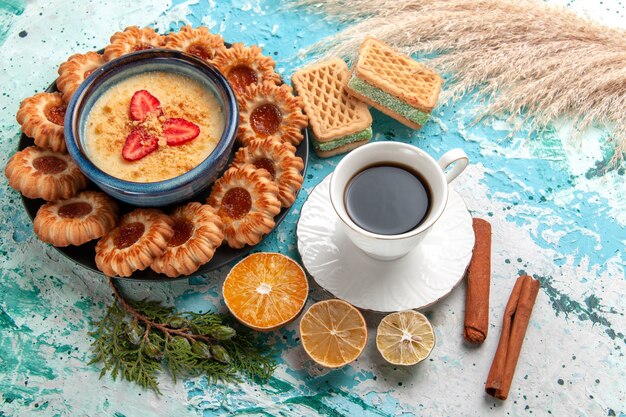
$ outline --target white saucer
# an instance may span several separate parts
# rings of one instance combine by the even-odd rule
[[[448,294],[457,285],[464,275],[471,258],[474,244],[474,235],[471,217],[461,196],[450,188],[448,201],[445,211],[421,243],[407,255],[394,261],[380,261],[369,257],[352,243],[343,231],[340,222],[329,200],[329,187],[331,174],[315,187],[304,204],[297,227],[298,249],[305,267],[319,285],[334,295],[362,309],[384,312],[391,312],[409,309],[417,309],[429,306]]]

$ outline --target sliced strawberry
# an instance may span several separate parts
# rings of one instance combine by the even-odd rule
[[[187,120],[180,118],[168,118],[163,124],[163,135],[166,139],[168,145],[173,146],[181,145],[190,141],[199,136],[200,132],[199,126]]]
[[[131,132],[127,137],[122,151],[122,155],[125,160],[132,161],[138,160],[144,157],[154,151],[158,148],[158,137],[150,134],[142,127],[137,127],[131,131]]]
[[[160,101],[146,90],[140,90],[135,92],[130,101],[130,116],[133,121],[144,121],[150,113],[155,113],[160,116],[163,113]]]

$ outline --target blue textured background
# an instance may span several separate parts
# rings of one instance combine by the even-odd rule
[[[452,147],[462,147],[473,163],[454,183],[474,215],[490,219],[494,231],[490,334],[485,344],[477,348],[463,343],[464,286],[426,311],[435,328],[437,344],[429,360],[415,367],[397,368],[382,361],[371,339],[359,361],[333,372],[314,365],[299,345],[296,322],[264,338],[280,349],[279,367],[269,384],[208,384],[204,377],[173,383],[166,375],[160,379],[164,395],[160,397],[125,382],[98,379],[99,366],[88,366],[90,320],[101,317],[112,296],[103,278],[77,267],[33,236],[31,223],[22,208],[19,196],[4,180],[0,186],[0,416],[157,415],[416,415],[610,415],[626,416],[626,366],[624,246],[626,242],[626,207],[625,164],[609,167],[608,131],[599,126],[585,133],[583,141],[570,140],[567,120],[539,134],[511,133],[509,125],[497,119],[472,126],[473,110],[479,104],[470,97],[459,103],[436,107],[433,119],[418,133],[373,110],[375,139],[411,142],[437,157]],[[3,166],[15,150],[20,130],[14,116],[22,99],[44,89],[56,76],[56,67],[72,53],[102,48],[112,33],[132,24],[153,26],[164,32],[184,24],[206,25],[229,41],[261,45],[286,79],[306,61],[301,49],[340,28],[302,11],[276,11],[278,1],[192,1],[140,0],[130,3],[118,1],[0,1],[0,160]],[[503,309],[516,276],[522,271],[535,275],[542,283],[508,401],[501,402],[484,395],[484,383],[498,340]],[[125,284],[125,289],[137,297],[152,297],[188,310],[225,309],[219,291],[228,267],[206,276],[164,284]],[[288,217],[258,249],[285,253],[298,259],[294,229],[302,204],[314,186],[331,171],[341,157],[321,160],[312,155],[302,192]],[[598,7],[583,1],[559,1],[615,25],[624,25],[622,2],[604,2]],[[381,316],[369,313],[365,315],[372,334]],[[313,285],[309,303],[329,296]]]

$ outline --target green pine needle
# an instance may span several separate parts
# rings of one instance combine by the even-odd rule
[[[226,316],[210,312],[200,314],[189,312],[177,313],[174,308],[164,306],[157,302],[144,300],[138,301],[124,300],[114,287],[116,298],[101,321],[94,322],[95,330],[89,333],[94,339],[92,346],[95,354],[89,364],[102,363],[101,378],[109,372],[114,380],[119,377],[161,394],[157,377],[160,372],[167,371],[174,380],[184,376],[191,377],[206,375],[210,382],[225,381],[241,381],[242,375],[259,384],[268,381],[276,366],[272,351],[258,343],[249,331],[237,327],[235,336],[227,340],[219,340],[212,336],[219,326],[233,327],[234,323]],[[232,336],[232,329],[226,328],[226,337]]]

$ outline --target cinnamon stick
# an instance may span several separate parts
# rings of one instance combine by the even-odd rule
[[[489,302],[490,286],[491,264],[491,227],[490,223],[483,219],[475,218],[473,221],[473,227],[475,235],[475,243],[472,258],[467,273],[467,282],[465,316],[464,329],[464,338],[468,341],[474,343],[483,343],[488,334],[489,316]]]
[[[487,380],[485,389],[488,394],[502,400],[507,398],[529,321],[539,288],[539,281],[528,276],[522,275],[517,280],[513,289],[506,307],[503,322],[503,327],[498,346]]]

